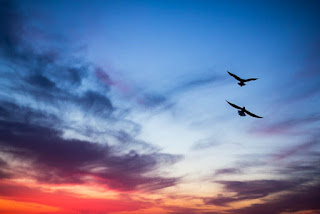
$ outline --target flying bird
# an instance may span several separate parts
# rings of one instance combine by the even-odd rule
[[[241,87],[245,85],[244,81],[245,82],[247,82],[259,79],[257,78],[243,79],[232,73],[228,71],[226,72],[228,72],[230,76],[234,77],[235,79],[239,81],[239,83],[238,83]]]
[[[252,113],[245,109],[245,107],[242,107],[242,108],[234,104],[229,102],[226,100],[231,106],[237,109],[240,109],[238,112],[240,116],[246,116],[246,114],[247,114],[253,117],[260,118],[264,118],[259,116],[258,116]]]

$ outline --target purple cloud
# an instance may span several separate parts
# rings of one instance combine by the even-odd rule
[[[215,171],[214,176],[223,175],[227,175],[225,174],[229,175],[240,174],[244,173],[240,170],[242,169],[236,168],[221,168],[223,169],[219,169]]]
[[[227,206],[229,203],[234,202],[245,200],[262,198],[267,196],[273,193],[280,192],[284,190],[289,190],[295,187],[300,181],[276,180],[252,180],[250,181],[217,181],[217,183],[222,184],[226,191],[235,193],[235,196],[231,197],[225,197],[221,196],[221,197],[208,198],[204,199],[204,204],[209,204],[221,206]]]
[[[36,125],[26,121],[17,120],[9,114],[5,117],[0,118],[1,152],[9,154],[16,160],[29,162],[31,168],[35,173],[31,174],[26,171],[25,176],[30,176],[36,179],[40,182],[49,183],[85,183],[88,176],[92,178],[100,178],[94,182],[106,185],[110,188],[124,191],[131,190],[138,188],[148,190],[160,189],[165,187],[174,185],[179,180],[176,178],[169,178],[157,176],[144,176],[145,173],[153,171],[163,165],[169,165],[174,163],[180,159],[180,156],[166,154],[157,152],[153,152],[148,154],[141,154],[137,151],[132,150],[128,153],[124,154],[117,154],[115,149],[105,144],[101,144],[73,139],[62,139],[61,132],[55,129],[39,125]],[[42,115],[40,119],[40,113],[33,112],[33,115],[37,115],[40,120],[44,120],[47,115]],[[9,112],[15,108],[8,109],[2,106],[5,111]],[[25,112],[31,112],[26,107]],[[24,111],[21,107],[19,111]],[[5,161],[1,161],[3,166]]]
[[[273,199],[266,200],[261,204],[254,204],[248,207],[240,209],[229,210],[229,214],[249,214],[253,213],[266,214],[278,214],[284,212],[288,213],[292,213],[300,211],[305,211],[303,212],[311,211],[313,213],[320,213],[320,206],[319,202],[320,198],[320,187],[319,183],[315,184],[317,185],[307,186],[303,188],[298,191],[277,197]]]
[[[300,153],[306,152],[308,150],[319,143],[318,137],[309,141],[307,141],[301,144],[295,146],[289,147],[280,152],[276,153],[272,155],[272,160],[275,161],[281,160],[297,154]]]
[[[256,126],[252,128],[250,132],[252,132],[258,134],[264,134],[268,135],[273,134],[282,134],[293,133],[296,129],[319,121],[320,119],[320,115],[316,114],[317,115],[312,115],[307,117],[297,118],[293,118],[282,121],[275,122],[270,124],[263,125],[258,127]]]

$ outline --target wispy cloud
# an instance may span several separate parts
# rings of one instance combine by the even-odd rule
[[[307,53],[305,58],[302,62],[299,69],[293,77],[293,78],[286,82],[281,90],[285,90],[288,94],[280,99],[279,102],[286,104],[297,103],[302,101],[306,102],[309,99],[315,98],[319,93],[320,88],[319,85],[319,76],[320,74],[319,69],[320,63],[319,65],[320,57],[319,53],[320,51],[319,44],[319,40],[317,40],[312,43],[308,53]]]
[[[235,193],[235,196],[231,197],[222,197],[224,196],[213,198],[205,199],[205,203],[214,205],[225,206],[232,202],[235,202],[244,200],[257,199],[265,197],[273,193],[280,192],[285,190],[289,190],[297,186],[300,182],[296,181],[292,181],[286,180],[283,181],[279,180],[252,180],[250,181],[217,181],[217,183],[222,184],[227,191]]]
[[[241,169],[237,168],[221,168],[223,169],[219,169],[215,171],[214,176],[223,175],[229,175],[238,174],[242,174],[242,173]]]
[[[216,140],[212,138],[207,138],[209,139],[203,139],[196,142],[194,144],[191,148],[193,150],[202,150],[210,148],[216,146],[220,145],[221,143]]]
[[[215,72],[210,73],[212,74],[204,74],[194,77],[187,79],[183,79],[179,81],[178,82],[177,86],[168,91],[168,94],[172,94],[179,93],[189,90],[199,87],[209,85],[209,84],[220,83],[224,82],[227,78],[225,75],[222,75]]]
[[[251,128],[250,132],[257,134],[263,134],[267,135],[274,134],[289,134],[287,133],[295,134],[293,133],[300,134],[304,134],[301,131],[297,132],[297,129],[301,130],[301,128],[303,128],[314,123],[318,122],[320,119],[320,115],[316,114],[308,116],[302,117],[289,118],[285,120],[269,123],[259,125],[261,126],[256,126],[252,128]],[[305,130],[305,133],[309,134],[308,133],[309,129]]]
[[[280,213],[285,212],[291,213],[300,211],[306,213],[310,210],[310,213],[319,213],[320,209],[320,206],[318,202],[320,198],[320,185],[318,184],[302,187],[298,190],[294,192],[288,194],[282,195],[273,199],[265,200],[264,203],[251,205],[251,206],[240,209],[229,210],[231,211],[228,213],[234,213],[247,214],[251,213],[272,214],[276,214]]]
[[[191,90],[195,90],[202,87],[211,86],[209,85],[217,86],[226,81],[226,76],[221,75],[216,72],[211,72],[210,74],[206,73],[200,72],[200,74],[187,77],[183,77],[175,82],[172,86],[165,90],[161,90],[161,92],[149,92],[151,91],[142,92],[138,97],[139,103],[147,108],[151,108],[162,107],[162,109],[167,109],[175,105],[174,97],[183,94],[181,93],[186,93]]]
[[[177,182],[177,178],[152,177],[144,176],[145,172],[150,172],[164,164],[172,164],[179,160],[179,156],[172,155],[155,152],[148,154],[139,154],[139,151],[132,150],[128,153],[123,155],[117,154],[113,148],[107,145],[73,139],[68,140],[61,137],[61,132],[52,128],[34,124],[26,121],[21,120],[15,121],[15,118],[5,117],[0,120],[0,132],[2,137],[1,144],[1,152],[10,156],[21,163],[27,161],[34,172],[30,177],[45,183],[71,183],[78,184],[85,183],[88,177],[95,182],[106,185],[110,188],[126,191],[138,188],[149,190],[162,188],[173,185]],[[34,111],[33,115],[39,115],[38,119],[32,118],[37,121],[50,119],[51,118]],[[30,109],[21,108],[20,111],[30,112]],[[12,116],[10,109],[5,110]],[[29,174],[27,169],[24,176]],[[15,171],[11,169],[12,173]]]
[[[320,142],[318,137],[314,137],[314,138],[301,144],[283,149],[283,150],[272,155],[272,160],[274,161],[278,161],[283,159],[288,158],[297,154],[302,153],[302,154],[306,152],[313,147],[319,144],[319,142]]]

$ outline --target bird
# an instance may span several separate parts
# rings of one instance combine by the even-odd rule
[[[244,81],[245,82],[252,81],[255,80],[256,80],[259,78],[255,78],[243,79],[232,73],[228,71],[226,72],[228,72],[230,76],[234,77],[235,79],[239,81],[239,83],[238,83],[241,87],[245,85]]]
[[[227,102],[233,107],[237,109],[240,109],[238,112],[240,116],[246,116],[246,114],[247,114],[253,117],[258,118],[264,118],[259,116],[258,116],[252,113],[245,109],[245,107],[240,107],[234,104],[229,102],[229,101],[226,100],[226,102]]]

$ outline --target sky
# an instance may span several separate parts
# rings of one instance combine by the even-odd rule
[[[261,214],[307,214],[320,213],[320,19],[318,1],[199,1],[183,0],[74,1],[20,1],[0,0],[0,212],[6,214],[27,213],[56,214]],[[226,100],[264,118],[240,117],[237,111],[228,104]],[[243,78],[259,78],[240,87],[227,70]]]

